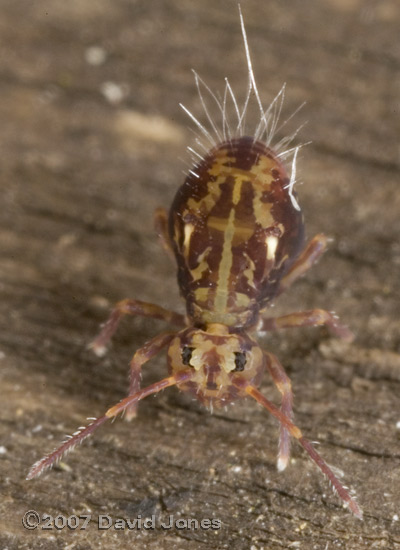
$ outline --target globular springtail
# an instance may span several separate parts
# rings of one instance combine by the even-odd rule
[[[240,18],[249,75],[248,90],[244,105],[240,107],[227,78],[223,97],[217,97],[195,72],[195,80],[207,123],[201,123],[186,107],[182,106],[195,125],[197,149],[188,148],[194,159],[183,185],[178,190],[169,212],[164,209],[156,210],[156,227],[164,246],[174,253],[177,264],[179,289],[186,302],[186,316],[140,300],[127,299],[118,303],[91,347],[99,356],[103,354],[122,317],[129,314],[160,319],[178,327],[178,331],[165,332],[153,338],[135,353],[130,364],[130,395],[107,410],[103,416],[92,420],[88,427],[82,427],[56,449],[33,465],[27,479],[35,478],[108,420],[125,411],[127,419],[134,418],[139,400],[170,386],[189,392],[209,409],[223,406],[249,395],[269,411],[280,423],[278,470],[284,470],[289,462],[291,437],[297,440],[329,481],[343,502],[355,516],[362,519],[362,511],[355,500],[292,420],[292,393],[290,380],[275,355],[262,349],[250,334],[259,331],[273,331],[284,328],[326,325],[336,337],[352,340],[352,333],[340,323],[336,315],[321,309],[298,312],[276,318],[266,317],[265,311],[272,301],[288,288],[317,261],[326,248],[327,238],[319,233],[305,246],[303,218],[294,188],[298,148],[289,146],[296,133],[272,146],[283,102],[284,87],[267,109],[263,107],[254,76],[243,18],[239,5]],[[141,366],[167,347],[169,376],[140,390]],[[264,370],[269,372],[282,397],[281,407],[277,407],[258,390]],[[260,111],[259,125],[250,133],[245,130],[246,113],[252,101]],[[216,105],[222,118],[219,126],[214,120],[207,105],[206,97]],[[292,155],[290,177],[283,162]],[[233,118],[227,106],[233,107]]]

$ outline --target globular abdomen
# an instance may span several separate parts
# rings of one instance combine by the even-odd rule
[[[170,211],[169,230],[178,266],[178,281],[181,292],[187,303],[187,313],[194,325],[203,326],[212,323],[220,323],[237,328],[248,326],[257,321],[259,310],[265,307],[276,295],[280,281],[301,248],[304,238],[302,214],[297,208],[289,193],[289,179],[282,163],[271,149],[264,144],[249,137],[242,137],[217,145],[192,169],[176,195]]]

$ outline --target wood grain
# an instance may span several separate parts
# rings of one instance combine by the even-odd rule
[[[0,213],[1,491],[0,536],[1,548],[126,548],[136,544],[149,549],[332,549],[400,548],[400,452],[399,448],[400,326],[398,321],[400,248],[399,137],[400,52],[398,37],[400,18],[397,0],[242,1],[258,87],[266,105],[287,82],[283,120],[304,101],[308,103],[280,135],[306,121],[300,141],[313,143],[301,151],[299,198],[305,214],[308,237],[322,231],[334,239],[319,265],[277,302],[276,313],[321,307],[335,310],[358,336],[350,347],[330,338],[323,330],[303,329],[270,336],[262,344],[280,357],[293,381],[296,421],[308,437],[321,443],[318,449],[329,463],[344,471],[344,482],[355,490],[366,517],[362,523],[346,512],[302,451],[295,446],[292,461],[284,475],[275,471],[278,431],[273,419],[249,400],[213,415],[173,388],[141,403],[136,422],[118,421],[103,428],[65,460],[62,466],[31,482],[24,481],[30,465],[90,417],[99,415],[126,394],[129,358],[138,347],[167,326],[154,320],[125,320],[107,357],[98,360],[86,348],[114,302],[130,296],[183,311],[175,280],[175,267],[159,246],[151,224],[154,208],[168,205],[183,178],[185,147],[194,141],[179,101],[198,114],[201,109],[190,69],[194,67],[213,89],[222,91],[226,75],[242,99],[248,82],[236,3],[187,0],[133,2],[126,0],[21,1],[3,0],[0,9],[0,146],[2,207]],[[101,513],[116,518],[148,517],[219,518],[222,529],[97,530],[96,519]],[[52,515],[91,514],[93,519],[86,531],[23,529],[20,519],[29,508]],[[165,358],[161,356],[145,369],[144,383],[150,384],[165,375]],[[280,398],[266,375],[262,391],[278,403]]]

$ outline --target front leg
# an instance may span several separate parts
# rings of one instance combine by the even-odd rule
[[[314,309],[308,311],[298,312],[275,318],[267,318],[261,319],[257,328],[260,331],[273,331],[285,328],[290,328],[308,326],[318,326],[325,325],[336,336],[349,342],[353,341],[354,337],[353,333],[345,326],[339,322],[339,318],[332,312],[320,309]]]
[[[126,315],[136,315],[163,320],[179,327],[185,326],[185,316],[165,309],[157,305],[132,299],[126,299],[117,303],[112,312],[109,318],[103,326],[101,332],[93,342],[89,346],[95,353],[99,357],[103,356],[106,352],[106,346],[116,331],[122,317]]]

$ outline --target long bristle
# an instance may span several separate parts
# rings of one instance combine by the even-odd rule
[[[273,150],[277,156],[287,160],[292,156],[290,181],[288,185],[289,193],[293,205],[298,211],[300,208],[292,190],[296,182],[296,164],[298,152],[304,144],[290,147],[303,125],[299,126],[294,132],[276,141],[276,136],[302,107],[303,103],[283,121],[279,124],[284,102],[286,85],[284,84],[270,103],[265,109],[263,105],[255,77],[243,15],[239,3],[238,8],[248,76],[246,93],[242,106],[239,102],[227,77],[225,77],[225,84],[222,95],[214,92],[206,82],[193,70],[194,78],[204,118],[195,115],[185,105],[179,104],[194,124],[195,128],[190,128],[195,135],[195,142],[199,152],[190,146],[187,148],[191,158],[191,162],[195,165],[202,161],[209,150],[224,142],[248,135],[256,141],[261,141]],[[252,130],[246,128],[246,120],[251,109],[255,108],[259,113],[259,119],[255,126]],[[185,174],[191,173],[189,169]]]

